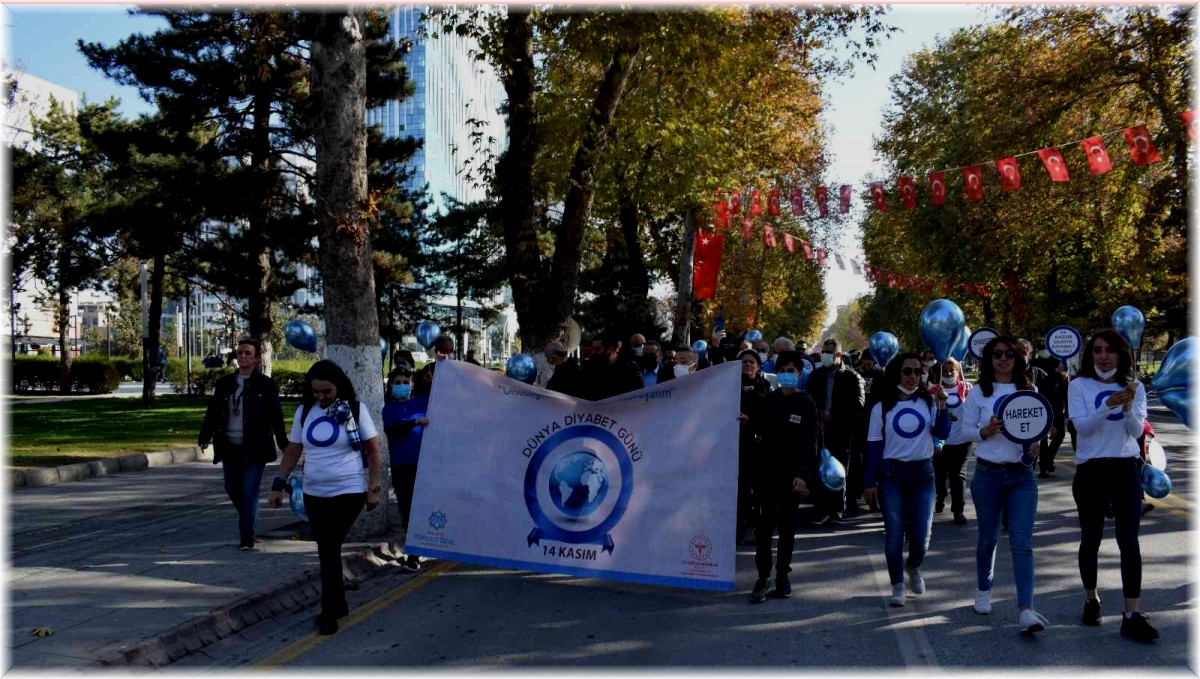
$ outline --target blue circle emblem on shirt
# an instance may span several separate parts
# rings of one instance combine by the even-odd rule
[[[917,437],[925,430],[926,422],[922,415],[918,410],[911,408],[904,408],[896,413],[892,421],[894,431],[903,438],[912,439]],[[916,425],[912,430],[907,430],[902,426],[901,421],[910,417],[916,419]]]
[[[337,439],[340,433],[340,429],[338,424],[334,418],[326,415],[313,420],[311,424],[307,427],[306,438],[307,442],[315,447],[327,447],[333,444]],[[315,434],[317,427],[327,423],[332,431],[328,439],[318,439]]]
[[[962,398],[958,395],[957,391],[947,391],[947,396],[946,405],[947,409],[954,409],[960,407],[963,402]]]
[[[1098,410],[1107,407],[1104,404],[1108,397],[1121,391],[1114,389],[1098,393],[1095,399],[1094,407]],[[1124,412],[1123,408],[1118,408],[1116,412],[1110,414],[1105,418],[1110,421],[1120,421],[1124,419]]]

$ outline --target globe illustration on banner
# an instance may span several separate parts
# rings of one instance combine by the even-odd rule
[[[605,467],[602,461],[590,452],[578,451],[567,455],[557,463],[549,477],[549,485],[550,497],[557,508],[569,517],[580,518],[590,515],[601,505],[607,493],[609,484]]]

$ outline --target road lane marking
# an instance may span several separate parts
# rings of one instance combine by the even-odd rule
[[[370,616],[429,583],[432,579],[453,569],[458,563],[449,561],[440,561],[417,576],[407,580],[384,595],[351,612],[347,617],[339,621],[339,633],[356,625]],[[258,667],[281,668],[322,643],[338,635],[325,636],[310,632],[283,648],[255,663]]]
[[[919,617],[913,619],[911,611],[915,599],[908,599],[906,607],[900,608],[892,607],[885,602],[890,598],[892,589],[885,556],[877,550],[867,550],[880,597],[890,622],[886,628],[894,633],[901,651],[905,667],[909,669],[939,669],[936,655],[925,631],[926,622],[940,622],[945,616]]]

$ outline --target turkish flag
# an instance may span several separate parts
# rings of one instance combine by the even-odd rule
[[[763,239],[765,247],[772,248],[776,247],[776,239],[774,231],[770,225],[764,225],[763,230]]]
[[[762,214],[762,209],[759,190],[755,189],[751,191],[750,204],[750,213],[752,217],[756,217]]]
[[[839,190],[840,204],[840,214],[846,214],[849,212],[851,195],[851,187],[848,185],[841,185]]]
[[[826,249],[818,247],[816,250],[817,262],[819,267],[824,267],[826,262]]]
[[[780,191],[777,189],[771,189],[768,193],[768,214],[771,216],[779,216],[781,211],[780,208]]]
[[[810,260],[812,260],[814,256],[813,251],[810,244],[807,240],[801,240],[801,245],[804,251],[805,257]]]
[[[804,211],[801,191],[798,189],[792,189],[790,192],[790,199],[791,209],[793,216],[804,216]]]
[[[1101,137],[1097,136],[1082,141],[1081,145],[1086,154],[1089,165],[1090,171],[1093,175],[1098,175],[1108,173],[1112,168],[1111,160],[1103,144]]]
[[[870,184],[870,188],[872,199],[875,209],[881,212],[886,212],[887,208],[886,201],[886,197],[882,182],[874,182]]]
[[[1008,157],[996,161],[1003,191],[1013,191],[1019,189],[1020,185],[1020,175],[1018,166],[1015,157]]]
[[[915,182],[913,177],[909,176],[900,176],[898,179],[898,187],[901,195],[903,208],[912,209],[916,207],[915,188]]]
[[[1193,141],[1197,141],[1198,137],[1197,130],[1197,122],[1195,118],[1195,113],[1192,109],[1181,114],[1180,116],[1187,128],[1189,136]]]
[[[943,205],[945,198],[945,172],[935,172],[929,174],[929,179],[931,187],[931,200],[934,205]]]
[[[789,253],[795,253],[796,251],[795,238],[789,233],[784,233],[783,237],[785,250]]]
[[[742,234],[744,239],[748,240],[752,238],[753,222],[750,217],[744,217],[742,224]]]
[[[698,231],[694,257],[693,284],[693,298],[698,300],[714,298],[716,293],[720,262],[724,239],[725,235]]]
[[[1138,165],[1145,165],[1159,162],[1161,158],[1145,125],[1122,130],[1130,150],[1133,162]]]
[[[1069,181],[1069,175],[1064,162],[1060,151],[1055,148],[1046,148],[1048,149],[1038,150],[1038,154],[1050,176],[1051,180],[1055,182],[1064,182]]]
[[[736,215],[741,213],[741,191],[737,189],[731,190],[730,204],[731,212]]]
[[[816,194],[819,212],[821,217],[828,217],[828,192],[825,186],[818,186],[816,189]]]
[[[964,180],[967,201],[978,201],[984,198],[981,173],[981,167],[977,165],[963,168],[962,173]]]

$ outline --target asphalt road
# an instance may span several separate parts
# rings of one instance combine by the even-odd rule
[[[1035,639],[1018,634],[1010,551],[1003,536],[997,556],[993,615],[973,613],[975,524],[969,501],[967,527],[953,526],[949,512],[935,516],[932,544],[923,569],[929,592],[901,609],[889,608],[881,516],[873,513],[832,528],[799,527],[792,576],[794,598],[751,605],[747,597],[754,580],[753,546],[738,551],[737,592],[718,594],[486,568],[449,562],[428,562],[420,576],[392,570],[350,593],[351,613],[336,636],[320,637],[313,633],[313,610],[280,617],[254,626],[174,665],[238,668],[242,666],[484,668],[655,666],[700,668],[761,666],[828,670],[878,668],[918,670],[1148,668],[1188,671],[1193,602],[1190,594],[1194,495],[1189,482],[1195,464],[1190,433],[1171,415],[1151,414],[1167,454],[1175,490],[1142,520],[1141,541],[1144,566],[1142,607],[1163,638],[1146,646],[1118,636],[1121,599],[1117,551],[1110,521],[1101,550],[1100,588],[1106,614],[1100,629],[1080,625],[1083,599],[1076,562],[1078,527],[1070,491],[1073,452],[1066,440],[1055,475],[1042,481],[1035,539],[1037,578],[1035,608],[1050,619],[1052,625]]]

